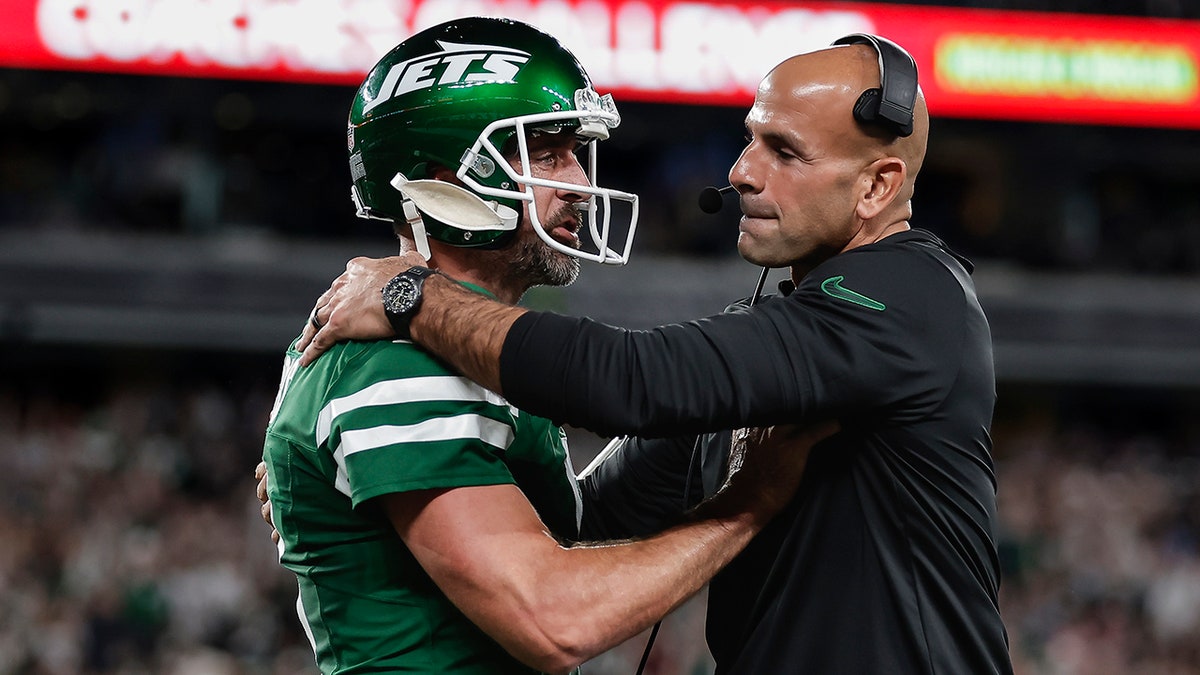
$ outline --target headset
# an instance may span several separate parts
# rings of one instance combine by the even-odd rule
[[[857,32],[834,40],[833,45],[869,44],[878,55],[881,80],[881,87],[868,89],[859,96],[853,109],[854,118],[863,124],[879,126],[901,137],[907,137],[913,133],[913,116],[918,84],[917,67],[911,55],[896,43],[878,36]]]

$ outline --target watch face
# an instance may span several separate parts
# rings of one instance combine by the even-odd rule
[[[420,296],[419,289],[415,280],[405,276],[394,278],[388,285],[384,297],[385,308],[390,312],[401,314],[407,312],[413,308]]]

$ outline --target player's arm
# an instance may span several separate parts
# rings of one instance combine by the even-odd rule
[[[583,504],[583,515],[580,532],[582,540],[619,539],[637,537],[660,532],[670,525],[678,523],[690,504],[700,501],[703,488],[696,462],[703,459],[691,457],[697,439],[688,437],[675,439],[653,439],[631,438],[614,440],[605,457],[601,457],[578,478]],[[261,461],[255,469],[256,489],[262,518],[271,527],[272,542],[279,544],[279,534],[273,524],[266,463]],[[686,488],[691,496],[685,497]]]
[[[643,631],[701,588],[722,567],[727,564],[792,496],[811,445],[834,430],[831,425],[807,433],[779,430],[764,438],[718,495],[699,507],[688,521],[653,537],[636,541],[564,548],[552,537],[520,490],[512,485],[469,487],[390,494],[379,498],[400,536],[442,591],[475,623],[519,660],[546,672],[564,672]]]

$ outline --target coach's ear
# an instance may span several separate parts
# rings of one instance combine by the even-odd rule
[[[858,201],[856,205],[856,216],[865,221],[869,221],[884,212],[900,195],[907,173],[907,167],[903,160],[897,157],[885,157],[874,161],[864,169],[860,177],[860,189]]]

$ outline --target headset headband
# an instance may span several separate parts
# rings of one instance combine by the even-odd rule
[[[913,117],[918,81],[916,64],[910,54],[897,44],[885,38],[863,33],[854,33],[835,40],[832,45],[869,44],[878,55],[881,83],[881,88],[872,88],[863,92],[857,100],[853,111],[856,119],[865,124],[876,124],[903,138],[913,133]]]

